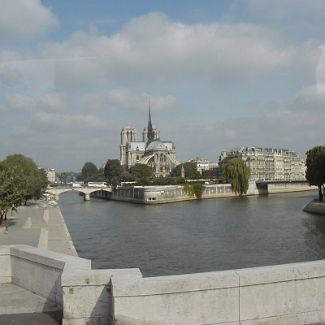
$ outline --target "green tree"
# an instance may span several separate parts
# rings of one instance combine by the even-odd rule
[[[106,163],[104,169],[104,174],[109,183],[115,186],[120,182],[123,171],[123,169],[121,165],[120,164],[119,160],[115,159],[108,159]]]
[[[134,175],[129,172],[130,171],[123,170],[123,171],[120,178],[121,180],[122,181],[127,182],[131,182],[135,181],[135,179]]]
[[[48,181],[45,170],[43,169],[38,169],[38,170],[33,177],[33,183],[31,189],[31,197],[35,199],[39,199],[48,187]]]
[[[68,175],[68,173],[66,172],[60,172],[62,173],[57,173],[57,175],[56,175],[60,183],[65,184],[67,183]]]
[[[150,166],[143,164],[138,164],[140,163],[136,164],[129,169],[130,174],[132,174],[133,175],[135,179],[146,178],[150,178],[154,176],[153,174],[153,170]]]
[[[324,194],[322,191],[322,187],[325,182],[325,146],[317,146],[305,152],[307,156],[306,161],[306,178],[310,185],[314,185],[318,186],[319,201],[323,201]]]
[[[242,159],[238,158],[235,158],[230,161],[223,166],[222,170],[224,179],[231,184],[232,188],[233,191],[241,196],[247,192],[249,184],[250,170]]]
[[[20,154],[15,154],[7,157],[1,164],[3,168],[7,168],[13,170],[21,175],[22,179],[22,190],[24,194],[25,205],[29,199],[38,199],[46,188],[48,183],[44,170],[39,169],[33,160]]]
[[[0,225],[2,221],[7,219],[7,213],[10,208],[14,207],[18,207],[21,203],[24,197],[23,177],[19,171],[12,168],[10,169],[1,165],[0,168]]]
[[[203,184],[199,182],[194,182],[196,183],[186,183],[183,188],[186,194],[187,193],[190,197],[194,197],[194,195],[197,199],[201,199],[202,197],[203,192],[204,188],[203,189]]]
[[[88,162],[90,161],[86,162],[82,168],[81,173],[82,178],[84,182],[92,181],[96,181],[96,179],[98,175],[98,169],[96,165],[92,162]]]
[[[172,176],[182,176],[181,174],[182,166],[184,167],[185,177],[188,178],[193,179],[200,178],[201,176],[201,174],[197,171],[197,167],[195,162],[187,162],[178,165],[172,170],[171,175]]]

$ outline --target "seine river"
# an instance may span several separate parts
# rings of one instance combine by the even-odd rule
[[[312,198],[318,196],[314,191],[288,194],[207,200],[151,206],[140,205],[95,199],[86,202],[76,193],[66,193],[61,196],[59,203],[79,256],[92,259],[94,268],[118,268],[139,267],[145,276],[202,272],[305,261],[325,258],[325,218],[305,213],[301,210]]]

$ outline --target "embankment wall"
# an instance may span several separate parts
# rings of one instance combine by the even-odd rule
[[[168,185],[166,186],[120,186],[109,195],[103,191],[99,191],[93,194],[94,197],[137,203],[144,204],[155,204],[176,202],[183,201],[196,200],[195,196],[190,196],[184,189],[184,185]],[[250,182],[246,195],[262,195],[278,193],[284,193],[310,190],[315,188],[309,186],[306,182],[271,182],[259,182],[261,183]],[[212,185],[203,185],[202,199],[206,199],[232,197],[236,197],[239,195],[233,192],[230,184],[214,184]]]

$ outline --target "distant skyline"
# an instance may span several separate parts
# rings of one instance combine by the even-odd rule
[[[325,0],[207,0],[203,1],[139,0],[135,1],[83,0],[1,0],[0,17],[0,160],[13,153],[21,153],[34,159],[40,166],[54,168],[60,171],[79,171],[87,160],[101,166],[109,159],[119,158],[120,131],[123,126],[136,126],[139,138],[147,123],[148,99],[150,95],[153,125],[161,130],[161,138],[175,142],[178,160],[183,161],[200,156],[216,162],[221,151],[243,146],[259,146],[291,149],[302,155],[311,147],[324,144],[325,134]]]

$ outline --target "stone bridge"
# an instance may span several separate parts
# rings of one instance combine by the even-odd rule
[[[84,196],[84,200],[86,201],[90,200],[90,194],[95,192],[97,191],[101,191],[112,192],[112,188],[111,186],[103,187],[71,187],[65,186],[67,187],[54,187],[56,188],[49,187],[47,188],[46,193],[51,194],[55,196],[55,200],[58,201],[60,196],[60,194],[71,191],[82,193]]]

